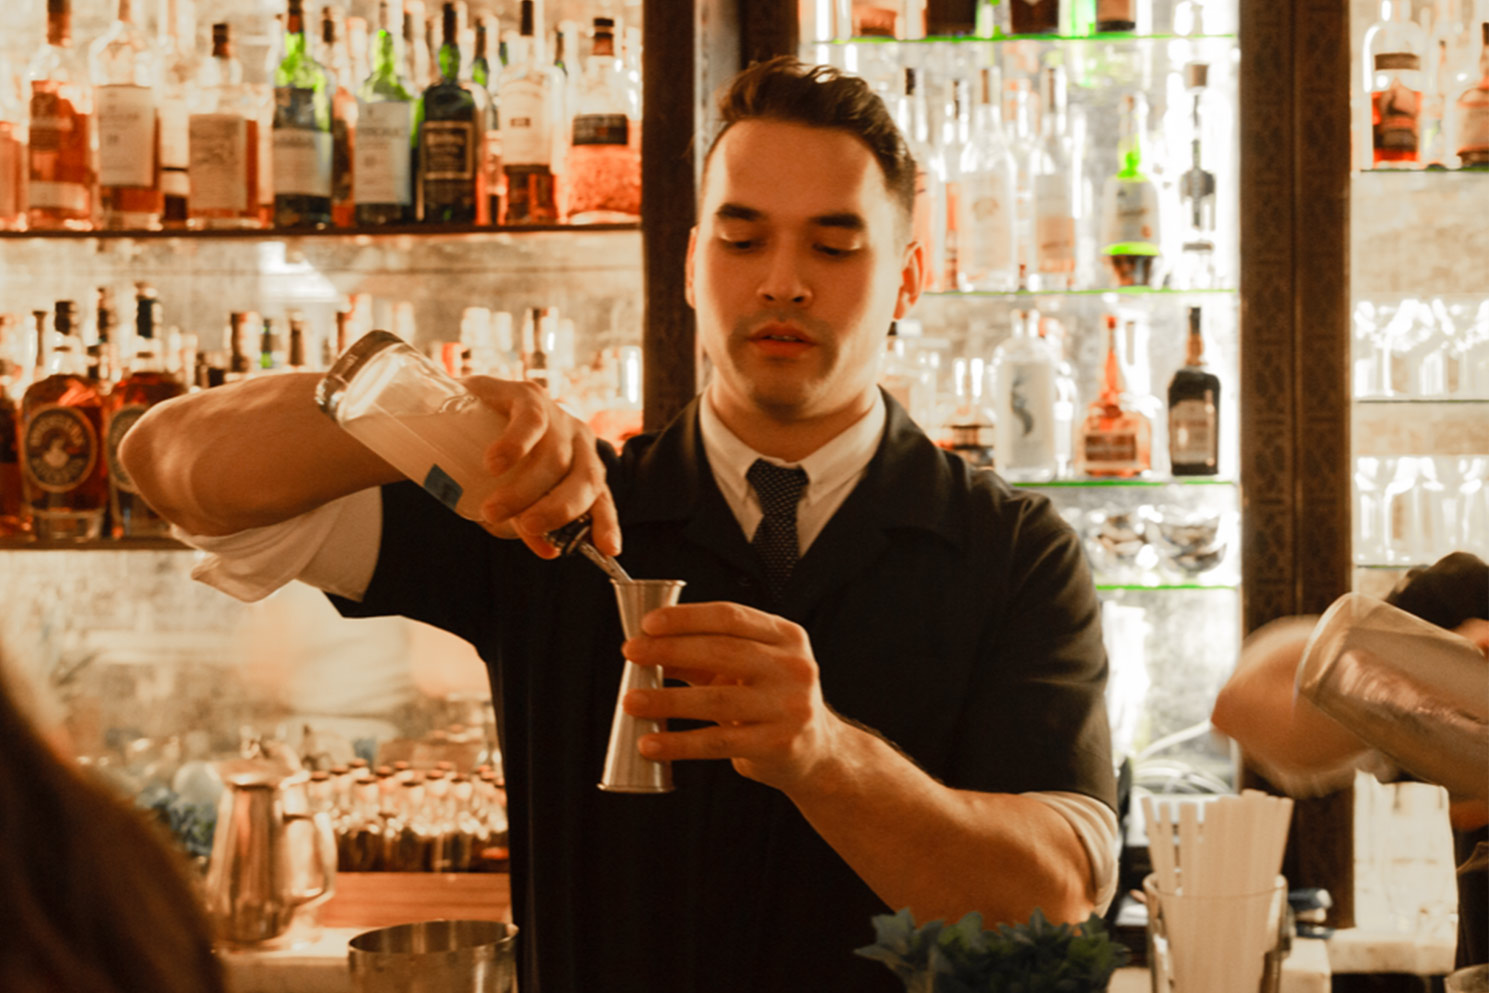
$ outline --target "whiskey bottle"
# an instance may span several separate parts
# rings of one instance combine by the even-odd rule
[[[274,224],[278,227],[325,227],[331,223],[331,166],[333,150],[332,121],[332,85],[324,69],[311,56],[305,26],[303,0],[288,0],[284,39],[284,53],[274,72],[275,101],[272,131],[273,147],[272,179],[274,194]]]
[[[1060,0],[1009,0],[1009,32],[1014,35],[1037,34],[1058,34],[1060,26]]]
[[[1053,354],[1038,332],[1040,317],[1038,311],[1013,312],[1011,336],[997,347],[993,359],[996,453],[1000,475],[1012,482],[1041,482],[1053,479],[1058,469],[1055,432],[1056,366]]]
[[[484,183],[480,182],[477,155],[484,137],[481,110],[472,90],[460,78],[461,59],[458,44],[458,11],[455,3],[445,2],[441,12],[441,44],[438,56],[440,79],[423,92],[420,115],[418,187],[420,220],[427,223],[475,224],[477,220],[479,195],[484,192]]]
[[[54,323],[55,340],[45,372],[26,391],[22,398],[20,442],[25,509],[36,537],[43,540],[84,541],[99,538],[108,502],[108,489],[102,443],[104,398],[98,383],[87,376],[76,324],[76,304],[70,300],[56,303]]]
[[[203,65],[196,89],[198,105],[188,120],[190,199],[190,223],[193,228],[253,228],[261,225],[257,202],[258,178],[259,110],[251,90],[244,84],[242,67],[235,54],[231,26],[225,22],[212,25],[212,53]]]
[[[509,225],[558,223],[559,219],[557,179],[554,167],[554,130],[559,121],[559,73],[543,55],[542,34],[536,27],[541,11],[533,0],[521,0],[519,34],[509,47],[510,62],[499,78],[498,91],[503,167],[506,184],[506,198],[502,222]]]
[[[0,538],[23,533],[29,528],[22,512],[23,501],[20,457],[18,447],[20,429],[18,408],[9,391],[8,382],[10,376],[9,359],[0,358]]]
[[[1158,189],[1143,171],[1142,136],[1145,123],[1145,102],[1141,94],[1129,94],[1123,98],[1119,142],[1120,168],[1106,180],[1103,201],[1102,252],[1119,286],[1152,285],[1160,252],[1160,229]]]
[[[1201,307],[1189,307],[1187,316],[1189,325],[1185,363],[1175,372],[1168,387],[1170,458],[1173,474],[1181,476],[1218,474],[1220,379],[1205,366]]]
[[[1426,45],[1426,38],[1420,27],[1411,19],[1410,0],[1382,0],[1380,19],[1367,29],[1364,39],[1365,88],[1370,100],[1372,147],[1371,166],[1389,168],[1416,168],[1420,161],[1420,128],[1423,99],[1422,58]]]
[[[28,190],[27,213],[30,228],[39,230],[87,230],[92,227],[96,181],[92,124],[93,92],[88,82],[85,62],[71,44],[70,0],[47,0],[47,43],[28,64],[27,77],[30,83],[28,149]]]
[[[318,59],[330,80],[332,116],[332,151],[331,174],[332,223],[338,227],[348,227],[354,224],[354,184],[355,150],[358,128],[358,103],[354,93],[356,84],[352,76],[350,52],[344,34],[344,12],[340,7],[328,5],[322,8],[320,26],[321,51]]]
[[[1097,399],[1089,405],[1087,415],[1077,435],[1075,462],[1076,471],[1092,477],[1135,477],[1151,468],[1152,422],[1125,397],[1117,345],[1117,318],[1109,314],[1106,318],[1107,348],[1102,389]]]
[[[1479,25],[1482,38],[1482,47],[1478,62],[1479,80],[1457,96],[1455,103],[1454,126],[1459,164],[1463,169],[1489,169],[1489,20]]]
[[[1129,33],[1135,31],[1137,26],[1136,9],[1138,0],[1096,0],[1095,23],[1096,31],[1102,33]]]
[[[25,227],[27,158],[24,105],[13,76],[7,70],[4,78],[0,78],[0,230],[19,230]]]
[[[156,335],[162,326],[160,303],[153,288],[140,283],[136,293],[135,352],[130,364],[131,371],[108,396],[105,434],[109,485],[112,536],[116,538],[158,536],[168,533],[170,525],[144,501],[119,459],[120,444],[134,423],[153,405],[186,392],[185,384],[167,371]]]
[[[614,20],[599,16],[593,20],[594,33],[593,46],[577,84],[568,163],[569,221],[575,224],[639,221],[641,186],[638,110],[631,102],[622,64],[616,57],[614,46]]]
[[[378,7],[378,28],[373,40],[372,68],[358,90],[358,130],[353,178],[356,223],[360,226],[407,224],[415,220],[414,174],[417,149],[414,144],[416,99],[407,79],[401,75],[398,41],[402,36],[402,10],[395,0],[380,0]]]
[[[90,74],[95,87],[100,225],[106,229],[159,229],[163,207],[160,167],[160,123],[156,98],[161,68],[156,50],[132,21],[132,0],[118,0],[116,20],[90,47]]]

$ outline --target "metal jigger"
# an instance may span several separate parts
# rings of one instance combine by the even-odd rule
[[[660,668],[639,666],[627,660],[624,666],[599,788],[609,792],[632,793],[664,793],[673,790],[670,762],[649,760],[638,751],[638,741],[642,735],[665,730],[665,720],[636,718],[624,712],[621,702],[626,694],[633,689],[659,689],[664,684]],[[679,580],[613,580],[624,632],[628,639],[640,634],[642,618],[652,610],[677,603],[684,582]]]

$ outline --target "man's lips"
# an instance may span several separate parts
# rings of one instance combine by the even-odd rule
[[[799,329],[787,324],[770,324],[762,327],[751,334],[749,339],[753,342],[763,342],[808,345],[812,344],[811,340]]]

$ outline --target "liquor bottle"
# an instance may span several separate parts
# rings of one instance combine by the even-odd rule
[[[22,534],[29,528],[22,511],[23,499],[19,448],[20,412],[11,392],[22,374],[17,357],[25,352],[19,340],[21,329],[15,316],[0,314],[0,537]]]
[[[984,359],[975,356],[970,359],[959,357],[953,360],[953,374],[956,403],[948,424],[950,448],[975,467],[995,468],[995,429],[996,415],[985,403],[984,388],[987,377]]]
[[[1010,0],[1008,16],[1010,33],[1015,35],[1036,34],[1058,34],[1060,25],[1060,0]]]
[[[192,45],[181,40],[194,38],[194,4],[179,5],[178,0],[160,0],[157,22],[157,40],[161,69],[158,105],[160,124],[160,156],[163,225],[168,228],[186,227],[189,221],[189,98],[198,73]]]
[[[378,7],[378,28],[372,43],[372,68],[358,90],[358,129],[353,177],[356,222],[360,227],[411,223],[416,219],[414,187],[416,149],[414,143],[417,102],[409,83],[399,72],[398,40],[402,37],[402,10],[395,0],[380,0]]]
[[[1159,256],[1160,220],[1157,188],[1143,171],[1141,140],[1145,124],[1145,101],[1140,93],[1123,97],[1119,141],[1120,166],[1118,172],[1107,179],[1103,199],[1102,252],[1120,286],[1151,285]]]
[[[7,61],[0,60],[0,230],[20,230],[25,227],[26,207],[27,154],[24,106],[16,79]]]
[[[498,223],[502,216],[502,206],[505,196],[505,177],[502,170],[502,146],[500,126],[499,96],[497,88],[498,77],[503,64],[499,57],[494,69],[491,60],[491,53],[500,49],[499,21],[492,15],[482,15],[477,21],[475,32],[475,52],[472,60],[470,77],[473,84],[486,95],[489,107],[480,165],[486,186],[486,218],[491,223]]]
[[[499,78],[498,91],[503,168],[506,181],[506,198],[502,223],[512,225],[558,223],[559,201],[554,161],[554,129],[559,121],[560,80],[558,72],[544,56],[537,24],[541,12],[534,0],[521,0],[518,36],[509,44],[509,62]]]
[[[903,71],[903,88],[897,111],[897,123],[915,163],[915,194],[912,216],[912,238],[921,245],[927,260],[931,258],[935,241],[931,184],[929,166],[934,150],[931,137],[922,74],[915,67],[905,67]],[[934,281],[934,266],[926,265],[923,279],[927,286]]]
[[[292,372],[305,371],[311,368],[308,361],[307,345],[308,329],[306,320],[300,312],[291,312],[288,318],[289,332],[288,346],[285,361],[285,369]]]
[[[231,27],[226,22],[212,25],[212,56],[204,62],[195,89],[195,104],[188,119],[190,223],[193,228],[253,228],[261,225],[257,199],[258,186],[259,106],[250,88],[244,84],[242,65],[235,56]]]
[[[1175,475],[1216,475],[1218,468],[1220,379],[1205,366],[1201,307],[1190,307],[1187,314],[1189,327],[1185,363],[1175,372],[1168,387],[1169,428],[1171,472]]]
[[[1147,471],[1151,465],[1151,422],[1125,397],[1117,347],[1117,319],[1113,314],[1105,317],[1107,348],[1102,388],[1098,399],[1091,403],[1077,437],[1075,460],[1076,471],[1089,476],[1129,478]]]
[[[1423,99],[1422,58],[1427,42],[1419,26],[1411,20],[1409,0],[1381,0],[1381,18],[1367,30],[1364,39],[1365,88],[1371,100],[1372,167],[1415,168],[1420,160],[1420,119]]]
[[[354,224],[354,174],[358,119],[358,104],[354,93],[356,83],[352,75],[350,53],[343,33],[344,11],[338,6],[324,6],[322,10],[319,35],[322,49],[318,58],[330,81],[332,116],[332,223],[338,227],[348,227]]]
[[[1217,186],[1215,173],[1207,168],[1203,136],[1206,119],[1213,110],[1208,85],[1209,64],[1201,62],[1190,62],[1183,67],[1183,76],[1190,109],[1188,122],[1191,154],[1190,166],[1179,178],[1178,184],[1183,226],[1183,242],[1178,266],[1179,286],[1186,289],[1207,289],[1217,287],[1215,241]]]
[[[250,344],[250,338],[257,315],[250,312],[231,312],[229,316],[228,341],[229,347],[229,362],[224,377],[224,382],[236,382],[247,378],[254,373],[254,367],[258,364],[256,360],[257,347]]]
[[[323,227],[331,225],[333,133],[332,104],[333,85],[324,69],[312,58],[306,30],[303,0],[288,0],[284,39],[284,53],[274,72],[275,102],[272,130],[273,148],[272,178],[274,193],[274,224],[278,227]]]
[[[1065,70],[1059,66],[1047,66],[1040,72],[1041,94],[1040,136],[1032,161],[1033,228],[1034,248],[1033,288],[1040,290],[1066,290],[1074,288],[1076,275],[1077,223],[1079,208],[1079,170],[1076,166],[1067,129]]]
[[[928,290],[951,290],[957,288],[961,231],[958,224],[962,191],[961,162],[962,154],[969,144],[971,135],[971,105],[967,80],[959,78],[950,81],[949,95],[944,89],[935,103],[937,110],[928,170],[932,232],[935,237],[927,252],[929,271]]]
[[[136,295],[135,348],[128,375],[109,394],[107,403],[106,442],[111,518],[111,532],[114,537],[141,537],[166,535],[170,525],[144,501],[119,459],[119,448],[126,434],[138,419],[153,405],[186,392],[185,384],[165,370],[165,362],[157,335],[162,327],[161,306],[154,289],[139,283]]]
[[[92,123],[93,95],[83,60],[71,43],[70,0],[47,0],[47,43],[29,63],[26,75],[30,83],[28,149],[28,227],[40,230],[87,230],[92,227],[96,188]]]
[[[641,181],[638,110],[631,100],[622,64],[615,56],[613,18],[598,17],[593,20],[593,47],[575,87],[575,112],[572,123],[568,163],[569,221],[576,224],[639,221]]]
[[[104,229],[159,229],[164,202],[160,184],[160,125],[156,100],[160,71],[158,54],[132,21],[132,0],[118,0],[116,21],[90,46],[90,75],[95,87],[100,223]]]
[[[1096,0],[1095,28],[1098,33],[1130,33],[1137,29],[1137,0]]]
[[[413,88],[421,92],[435,81],[426,18],[426,9],[422,0],[406,0],[403,10],[403,36],[407,61],[406,74]]]
[[[57,301],[54,320],[55,339],[44,375],[39,375],[22,397],[20,442],[25,510],[31,521],[33,533],[41,540],[81,541],[99,538],[108,501],[105,459],[101,450],[104,400],[99,384],[87,377],[76,321],[76,304],[71,301]]]
[[[484,139],[480,107],[471,88],[459,78],[460,56],[458,44],[458,17],[455,3],[445,2],[442,7],[439,61],[440,79],[423,92],[420,115],[418,187],[420,220],[427,223],[455,223],[472,224],[477,222],[479,199],[485,190],[477,166],[477,154]]]
[[[1420,158],[1428,169],[1445,169],[1449,156],[1448,127],[1449,101],[1460,89],[1453,84],[1452,55],[1461,48],[1460,37],[1464,32],[1464,25],[1453,15],[1454,0],[1436,0],[1428,12],[1431,16],[1430,30],[1424,32],[1426,39],[1423,70],[1424,93],[1420,121]]]
[[[1000,475],[1011,481],[1024,482],[1050,481],[1057,473],[1055,426],[1055,362],[1047,344],[1038,334],[1039,312],[1013,312],[1011,336],[997,347],[993,359],[996,454]]]
[[[1457,96],[1455,103],[1453,132],[1460,166],[1465,169],[1489,169],[1489,20],[1480,24],[1482,47],[1479,59],[1479,80]]]
[[[86,375],[99,384],[100,388],[106,392],[121,375],[117,336],[119,323],[111,289],[105,286],[98,288],[95,307],[95,328],[92,342],[84,347]]]
[[[280,332],[277,322],[271,317],[264,317],[261,328],[256,369],[254,375],[260,375],[283,371],[287,364],[288,356],[285,338]]]
[[[985,67],[980,70],[977,108],[971,139],[965,146],[960,161],[960,187],[957,198],[957,288],[963,291],[1008,291],[1015,288],[1018,254],[1017,209],[1017,169],[1000,117],[1001,90],[996,69]]]

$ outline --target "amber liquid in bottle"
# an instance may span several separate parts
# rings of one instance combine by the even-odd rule
[[[1057,34],[1059,29],[1059,0],[1009,0],[1010,33],[1017,35],[1026,34]]]
[[[96,180],[93,167],[91,128],[91,90],[71,48],[70,8],[67,0],[48,0],[48,44],[32,63],[28,147],[28,224],[33,230],[91,229]]]
[[[22,511],[22,483],[18,444],[19,434],[19,412],[15,403],[4,390],[0,387],[0,537],[18,534],[27,530]]]
[[[1116,347],[1116,317],[1108,315],[1106,319],[1108,346],[1101,395],[1090,406],[1077,438],[1076,469],[1088,476],[1126,478],[1137,476],[1151,467],[1151,424],[1146,416],[1134,407],[1126,397]]]
[[[1185,364],[1176,371],[1168,388],[1170,456],[1172,472],[1176,475],[1214,475],[1218,473],[1219,408],[1221,383],[1218,377],[1204,366],[1200,308],[1192,306],[1189,310],[1189,332]]]
[[[112,537],[150,537],[167,535],[170,524],[144,501],[119,459],[120,446],[127,432],[152,405],[185,393],[185,385],[163,368],[154,337],[155,330],[160,324],[160,305],[152,290],[142,287],[136,299],[136,331],[137,349],[132,372],[115,387],[107,397],[106,446],[109,480]]]

